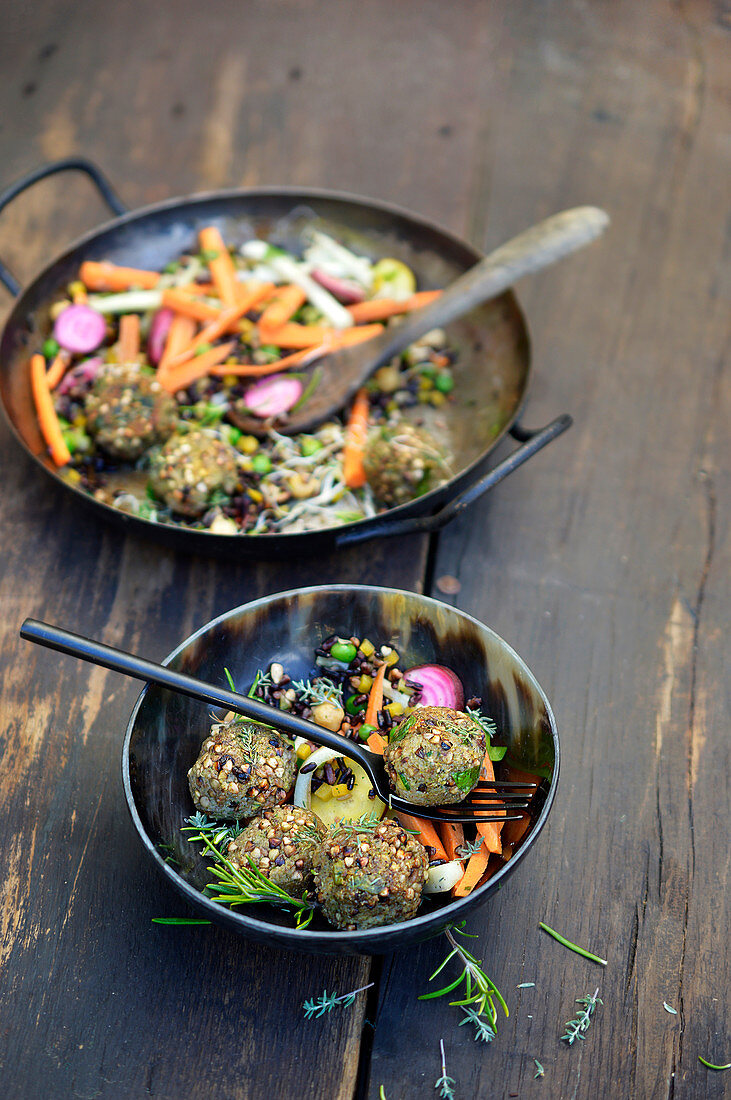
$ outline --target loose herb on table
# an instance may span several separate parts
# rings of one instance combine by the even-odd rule
[[[705,1066],[710,1069],[718,1071],[722,1071],[731,1069],[731,1062],[727,1063],[723,1065],[711,1063],[705,1059],[701,1056],[698,1056],[700,1062]]]
[[[441,1062],[442,1074],[440,1078],[435,1082],[435,1089],[440,1089],[439,1096],[445,1100],[454,1100],[454,1094],[455,1080],[447,1075],[444,1045],[443,1039],[440,1039]]]
[[[583,1007],[572,1020],[566,1023],[566,1033],[561,1036],[561,1040],[567,1042],[568,1045],[572,1045],[576,1039],[583,1040],[588,1029],[597,1004],[603,1004],[602,1000],[598,997],[599,989],[597,988],[594,993],[575,1000],[577,1004],[583,1005]]]
[[[455,935],[468,936],[460,927],[453,926],[444,932],[452,949],[434,973],[430,976],[429,981],[437,977],[452,959],[456,957],[462,964],[462,973],[453,981],[441,989],[419,996],[420,1000],[433,999],[452,993],[464,983],[463,998],[448,1003],[453,1006],[463,1008],[465,1019],[460,1023],[474,1023],[477,1033],[475,1037],[489,1043],[495,1036],[497,1028],[498,1010],[496,1003],[501,1007],[507,1018],[509,1011],[502,995],[483,969],[479,960],[455,939]]]
[[[606,966],[608,961],[578,946],[567,939],[543,922],[539,922],[539,927],[546,932],[564,946],[586,958],[600,965]]]
[[[346,994],[340,995],[336,992],[328,993],[326,989],[318,998],[306,1000],[303,1005],[305,1019],[318,1018],[331,1011],[337,1006],[348,1007],[353,1004],[358,994],[372,987],[375,982],[371,982],[366,985]]]

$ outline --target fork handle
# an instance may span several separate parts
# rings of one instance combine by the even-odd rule
[[[32,619],[26,619],[19,630],[21,637],[56,651],[201,701],[233,711],[255,721],[271,726],[292,736],[301,736],[316,743],[338,751],[366,767],[372,767],[370,751],[348,738],[284,711],[278,710],[256,700],[138,656],[64,629]]]
[[[596,239],[609,225],[609,216],[597,207],[585,206],[570,209],[551,216],[519,234],[490,253],[451,284],[433,303],[412,312],[398,325],[388,329],[381,339],[379,350],[373,369],[385,363],[431,329],[442,327],[475,307],[508,289],[522,276],[539,271]]]

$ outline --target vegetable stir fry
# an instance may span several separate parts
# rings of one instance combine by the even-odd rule
[[[257,238],[236,248],[224,241],[217,227],[201,229],[196,247],[159,272],[88,260],[50,307],[51,333],[30,362],[31,381],[39,425],[53,461],[67,479],[102,502],[151,521],[234,535],[308,531],[355,522],[425,494],[451,477],[449,449],[435,435],[434,411],[451,399],[455,355],[441,330],[434,330],[380,370],[357,395],[350,411],[307,434],[288,436],[281,431],[290,413],[304,406],[318,385],[318,369],[307,367],[327,351],[365,341],[441,292],[419,291],[411,268],[393,257],[373,261],[312,228],[299,256]],[[250,434],[252,419],[261,423],[261,432]]]
[[[263,875],[263,900],[271,901],[268,880],[322,911],[330,923],[343,929],[372,927],[414,917],[426,895],[450,893],[463,898],[497,871],[512,854],[531,821],[483,822],[467,830],[460,823],[434,823],[416,815],[393,810],[377,797],[364,770],[340,753],[299,737],[292,741],[268,727],[231,715],[212,727],[188,776],[194,806],[217,819],[191,818],[187,831],[197,829],[196,838],[219,865],[216,874],[228,876],[233,890],[238,868]],[[506,748],[492,744],[495,724],[481,712],[481,699],[467,696],[457,673],[436,663],[401,669],[401,656],[392,645],[375,643],[368,638],[330,636],[316,649],[311,676],[297,681],[277,662],[258,672],[248,695],[273,707],[293,713],[354,740],[366,742],[373,751],[383,754],[393,789],[424,805],[462,801],[481,776],[494,780],[493,762],[502,760]],[[511,777],[530,783],[528,776],[511,770]],[[251,901],[251,883],[248,877],[245,901]]]

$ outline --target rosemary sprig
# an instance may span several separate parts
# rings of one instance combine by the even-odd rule
[[[731,1062],[723,1065],[717,1064],[713,1064],[708,1061],[701,1056],[698,1056],[700,1062],[708,1068],[713,1070],[720,1071],[731,1069]]]
[[[434,973],[430,976],[429,981],[437,977],[455,956],[462,965],[462,972],[458,977],[443,988],[420,996],[420,1000],[432,999],[452,993],[464,984],[463,995],[459,1000],[450,1001],[449,1005],[464,1008],[473,1006],[473,1011],[477,1017],[486,1015],[489,1026],[494,1034],[497,1030],[498,1004],[503,1010],[507,1018],[509,1011],[501,993],[482,968],[481,962],[454,938],[454,933],[463,936],[470,935],[456,926],[444,930],[452,949]],[[469,1020],[474,1023],[470,1015]]]
[[[571,1021],[566,1023],[566,1032],[560,1039],[570,1045],[577,1039],[583,1040],[587,1031],[597,1004],[603,1004],[602,1000],[598,997],[599,989],[597,988],[594,993],[581,998],[576,998],[576,1003],[584,1006]]]
[[[454,1094],[455,1080],[447,1075],[444,1046],[444,1040],[440,1039],[441,1062],[442,1074],[440,1078],[435,1082],[435,1089],[440,1089],[439,1096],[445,1100],[454,1100]]]
[[[375,984],[372,982],[362,987],[343,995],[339,995],[335,992],[329,994],[326,989],[318,998],[305,1001],[303,1005],[305,1019],[318,1018],[332,1011],[336,1006],[349,1007],[354,1003],[357,994],[370,988]]]
[[[580,947],[568,940],[544,923],[539,921],[539,927],[550,935],[560,943],[571,950],[588,959],[602,966],[608,965],[606,960]]]
[[[192,918],[161,917],[153,917],[151,922],[163,925],[210,925],[212,922],[206,919]]]
[[[204,844],[204,854],[212,860],[211,872],[216,881],[205,888],[206,895],[216,902],[232,907],[248,904],[266,903],[283,908],[293,908],[296,912],[296,927],[301,930],[308,926],[314,914],[312,906],[306,901],[293,897],[263,875],[249,858],[249,868],[237,868],[226,858],[219,846],[228,845],[231,839],[242,830],[236,825],[230,826],[208,821],[205,815],[197,814],[190,817],[182,830],[191,834],[190,840]]]
[[[293,681],[290,686],[296,691],[300,701],[315,704],[327,702],[333,702],[338,704],[342,702],[342,689],[327,677],[319,677],[313,682],[309,680]]]

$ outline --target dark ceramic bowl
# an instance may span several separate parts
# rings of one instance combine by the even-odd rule
[[[484,885],[462,900],[440,895],[425,899],[416,919],[382,927],[356,931],[337,931],[318,914],[306,930],[296,930],[288,912],[259,905],[235,912],[209,900],[201,891],[209,880],[208,865],[181,832],[181,824],[193,812],[186,772],[195,760],[211,723],[207,705],[150,685],[140,695],[129,721],[123,749],[123,782],[132,819],[146,850],[162,874],[201,914],[256,941],[315,953],[378,954],[432,937],[485,902],[523,860],[544,825],[554,799],[558,777],[559,743],[554,717],[544,693],[523,661],[498,635],[463,612],[418,594],[370,586],[329,585],[276,594],[232,610],[207,624],[180,645],[164,662],[177,669],[224,686],[224,667],[229,669],[239,689],[247,689],[258,670],[277,660],[296,678],[311,675],[314,648],[331,633],[362,636],[397,646],[403,667],[424,663],[442,663],[459,674],[468,694],[482,697],[483,711],[495,720],[499,732],[493,743],[509,746],[503,764],[496,765],[498,779],[508,766],[543,776],[530,824],[510,860]]]

